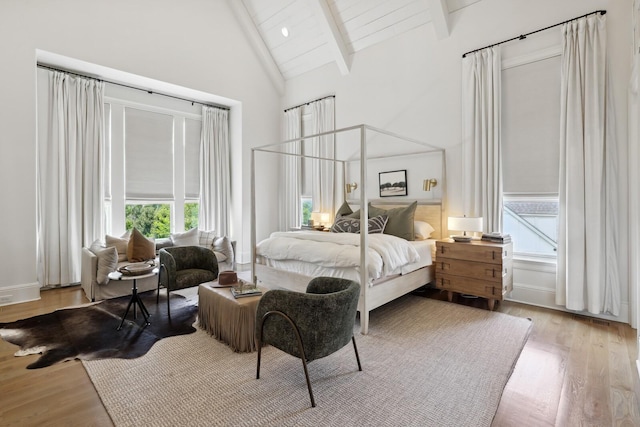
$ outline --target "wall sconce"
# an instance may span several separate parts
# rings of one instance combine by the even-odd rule
[[[454,241],[459,242],[471,242],[471,236],[467,236],[467,231],[472,232],[479,232],[483,231],[483,217],[465,217],[448,217],[448,229],[456,231],[463,231],[463,235],[455,235],[451,236]]]
[[[437,186],[437,179],[433,178],[431,179],[427,179],[423,180],[423,191],[431,191],[432,188],[436,186]]]
[[[358,188],[358,184],[355,182],[353,183],[349,183],[345,184],[345,187],[346,193],[350,193]]]

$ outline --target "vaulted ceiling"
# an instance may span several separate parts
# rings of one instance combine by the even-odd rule
[[[267,0],[232,0],[231,3],[238,18],[277,85],[283,87],[284,81],[334,61],[343,74],[349,74],[352,56],[361,50],[395,36],[423,25],[432,25],[438,39],[449,37],[449,14],[480,0]],[[288,36],[283,35],[283,27],[288,32]]]

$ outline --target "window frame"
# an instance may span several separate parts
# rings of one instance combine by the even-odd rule
[[[105,234],[114,234],[126,230],[126,204],[169,204],[171,209],[170,229],[171,233],[184,231],[184,210],[185,204],[194,201],[193,197],[185,197],[185,170],[189,166],[185,164],[185,123],[186,119],[202,121],[202,115],[160,106],[128,100],[121,97],[105,96],[104,101],[105,106],[109,105],[107,122],[110,126],[105,135],[110,152],[108,157],[112,162],[105,164],[106,176],[111,176],[111,197],[104,200],[105,209],[109,207],[110,217],[105,219]],[[125,144],[124,125],[126,108],[135,108],[155,113],[173,116],[173,157],[174,165],[173,178],[174,194],[173,199],[162,198],[143,200],[126,198],[125,153]]]

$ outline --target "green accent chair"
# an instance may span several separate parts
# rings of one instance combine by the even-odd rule
[[[157,294],[157,303],[159,303],[160,288],[164,286],[167,290],[167,305],[168,313],[170,316],[170,302],[169,293],[172,291],[197,286],[202,283],[212,281],[217,279],[219,270],[217,259],[213,251],[209,248],[197,246],[175,246],[160,249],[159,254],[160,269],[159,272]]]
[[[318,277],[310,280],[305,293],[278,289],[265,292],[258,305],[256,316],[256,334],[258,349],[256,378],[260,379],[261,350],[263,345],[269,344],[291,355],[301,359],[303,366],[312,407],[316,406],[308,373],[307,363],[327,356],[342,348],[351,341],[354,348],[358,369],[362,370],[354,336],[353,334],[360,288],[357,282],[345,279],[326,277]]]

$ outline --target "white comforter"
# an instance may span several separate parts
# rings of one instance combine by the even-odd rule
[[[298,231],[294,232],[273,232],[270,238],[264,240],[257,245],[257,254],[266,258],[278,260],[294,260],[307,262],[327,267],[357,267],[361,266],[360,253],[360,235],[351,233],[329,233],[313,231]],[[420,257],[415,248],[406,240],[386,234],[370,234],[367,252],[367,263],[369,280],[374,280],[389,274],[404,265],[419,261]]]

